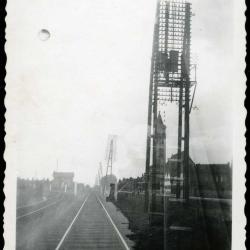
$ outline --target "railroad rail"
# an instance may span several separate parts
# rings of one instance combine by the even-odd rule
[[[47,208],[48,208],[57,204],[61,201],[63,200],[62,199],[49,203],[46,205],[34,210],[32,210],[29,212],[27,212],[23,214],[17,216],[16,219],[18,220],[29,216],[40,212]]]
[[[79,249],[103,249],[128,250],[130,249],[122,235],[119,231],[101,200],[98,196],[91,194],[84,201],[82,205],[61,239],[59,243],[56,248],[56,250],[63,249],[68,249],[72,250]]]
[[[79,249],[105,249],[126,250],[130,249],[126,240],[111,217],[107,208],[101,198],[96,193],[91,193],[83,199],[79,200],[72,198],[71,202],[64,200],[53,207],[52,203],[49,209],[43,208],[46,212],[40,215],[37,210],[32,212],[39,214],[30,219],[17,221],[18,226],[17,229],[17,237],[19,231],[19,240],[17,240],[17,249],[28,250],[34,249],[43,250],[57,250],[68,249],[72,250]],[[30,217],[27,213],[26,218]],[[26,241],[23,236],[26,235]],[[35,233],[36,227],[38,231]]]
[[[44,209],[48,208],[57,204],[63,200],[63,198],[59,198],[61,199],[52,200],[48,200],[32,204],[26,206],[20,207],[17,208],[17,212],[16,219],[18,220],[29,216],[43,211]]]
[[[16,209],[18,210],[28,208],[26,207],[30,207],[38,205],[42,203],[44,203],[48,200],[42,200],[32,203],[17,207]]]

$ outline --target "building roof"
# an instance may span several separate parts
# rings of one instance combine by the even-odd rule
[[[177,165],[178,161],[177,162],[178,158],[178,154],[173,154],[168,160],[166,164],[166,173],[172,175],[172,176],[176,176],[177,174],[177,169],[178,163]],[[195,164],[191,158],[189,156],[189,163],[190,169],[195,167]],[[181,158],[182,160],[184,156],[184,152],[181,152]]]
[[[167,163],[170,162],[176,162],[178,161],[174,161],[178,159],[178,154],[171,154],[173,155],[169,158]],[[192,160],[190,156],[189,155],[189,160],[190,164],[195,165],[194,161]],[[183,160],[184,156],[184,151],[182,151],[181,153],[181,157]]]
[[[165,127],[166,127],[164,124],[160,113],[158,113],[157,122]]]
[[[164,125],[160,112],[157,117],[156,128],[157,133],[160,134],[164,133],[165,134],[166,132],[166,128],[165,123]]]

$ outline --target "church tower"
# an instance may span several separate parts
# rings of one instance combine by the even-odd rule
[[[155,135],[156,137],[156,172],[157,172],[156,176],[156,180],[158,188],[159,191],[162,192],[164,191],[164,168],[166,164],[166,127],[163,122],[160,114],[159,112],[157,119]]]

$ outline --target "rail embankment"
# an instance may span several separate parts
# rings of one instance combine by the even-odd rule
[[[227,199],[220,199],[191,197],[188,203],[183,200],[178,200],[173,198],[158,196],[156,202],[156,212],[153,214],[146,213],[144,210],[144,197],[143,193],[123,193],[119,193],[115,204],[127,218],[129,221],[129,227],[134,234],[132,239],[136,242],[135,249],[164,249],[164,244],[168,250],[175,250],[179,249],[184,250],[206,250],[210,249],[225,250],[231,249],[231,200]]]

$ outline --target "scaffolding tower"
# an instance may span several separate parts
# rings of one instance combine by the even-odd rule
[[[180,199],[180,181],[181,171],[183,171],[184,178],[183,183],[183,198],[188,200],[189,196],[189,116],[192,104],[191,91],[191,87],[196,85],[196,79],[191,79],[190,76],[191,65],[190,60],[191,20],[191,4],[183,0],[159,0],[157,4],[152,53],[149,94],[148,111],[148,128],[147,135],[145,183],[146,183],[145,198],[145,210],[155,212],[156,196],[156,149],[157,139],[155,135],[155,128],[157,120],[157,115],[159,111],[159,106],[164,106],[168,102],[176,102],[178,105],[178,131],[177,154],[178,156],[177,163],[177,190],[176,196]],[[149,170],[152,163],[152,171]],[[183,157],[181,153],[183,151]]]

